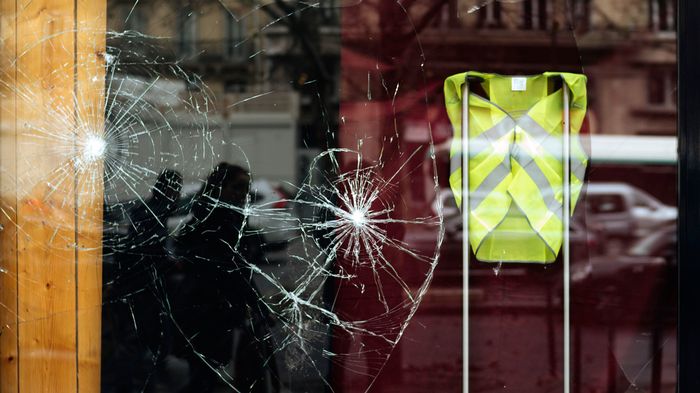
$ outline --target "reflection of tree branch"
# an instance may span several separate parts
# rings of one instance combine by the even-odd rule
[[[285,0],[275,0],[275,2],[276,6],[280,8],[285,14],[293,14],[299,3],[300,2],[295,2],[295,7],[289,7],[285,2]]]
[[[614,31],[618,31],[620,26],[615,23],[613,19],[608,13],[608,9],[599,5],[595,2],[591,2],[590,5],[593,9],[590,10],[591,14],[595,13],[599,17],[603,19],[606,23],[606,28],[610,28]]]
[[[432,0],[428,3],[430,7],[424,12],[416,17],[417,21],[409,24],[409,30],[406,31],[406,24],[402,23],[396,18],[395,13],[398,12],[405,15],[410,22],[414,22],[410,7],[415,5],[421,0],[407,0],[402,2],[396,2],[395,4],[385,3],[383,10],[377,10],[383,15],[388,15],[389,19],[383,24],[382,29],[384,33],[388,35],[390,40],[397,40],[401,42],[414,39],[427,27],[432,23],[435,18],[442,10],[444,6],[449,6],[451,0]]]
[[[280,21],[288,28],[290,33],[301,46],[303,51],[313,65],[318,75],[318,79],[328,81],[331,77],[313,40],[308,29],[317,24],[305,23],[304,18],[300,17],[300,5],[306,6],[306,3],[300,1],[276,0],[271,1],[253,0],[259,8],[275,21]],[[449,5],[449,0],[434,0],[429,3],[430,7],[413,26],[410,32],[396,32],[398,36],[391,39],[405,40],[420,34],[440,13],[443,7]],[[410,16],[410,8],[419,4],[422,0],[405,0],[399,3]],[[365,4],[374,8],[379,7],[380,3],[365,2]]]
[[[293,37],[301,43],[303,49],[311,60],[318,73],[319,78],[324,82],[330,80],[330,75],[323,62],[320,54],[307,33],[308,24],[304,23],[299,16],[300,11],[299,6],[300,2],[295,2],[295,6],[291,6],[284,0],[275,0],[274,5],[277,9],[272,8],[270,3],[264,5],[259,2],[260,8],[272,18],[283,22],[288,28]]]
[[[449,5],[449,0],[439,0],[434,2],[433,7],[424,14],[420,21],[415,24],[415,31],[406,35],[417,35],[430,24],[433,19],[439,14],[443,7]],[[412,4],[416,1],[414,0],[410,2],[407,1],[406,4]],[[408,9],[407,5],[404,6]]]
[[[275,9],[269,6],[270,4],[269,2],[268,4],[262,5],[263,4],[258,4],[260,9],[261,9],[270,16],[274,20],[284,20],[284,15],[280,13],[277,13]]]
[[[415,4],[417,0],[405,0],[400,3],[404,8],[408,9]]]
[[[259,0],[254,0],[250,3],[255,5],[257,9],[259,9],[266,13],[274,21],[281,21],[286,24],[289,24],[286,20],[286,14],[278,12],[277,8],[271,7],[274,3],[267,2],[263,2]]]

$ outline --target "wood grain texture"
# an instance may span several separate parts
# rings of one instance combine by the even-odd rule
[[[0,230],[0,386],[0,392],[100,392],[102,218],[102,163],[98,160],[88,165],[79,165],[81,140],[90,135],[101,136],[104,131],[104,69],[106,0],[0,0],[0,152],[0,222],[5,230]]]
[[[78,391],[86,393],[100,392],[102,277],[102,233],[103,211],[103,164],[98,160],[86,168],[87,172],[79,175],[83,180],[77,183],[77,226],[78,248],[77,263],[78,313],[77,317],[78,337]],[[104,128],[106,25],[106,0],[77,0],[77,54],[76,101],[78,116],[87,126],[79,128],[78,138],[93,136],[104,137]]]
[[[15,12],[16,0],[0,0],[0,77],[3,82],[0,85],[0,169],[0,209],[0,267],[0,327],[0,393],[18,393],[18,323],[17,300],[17,230],[15,223],[17,219],[16,168],[16,143],[15,98],[11,90],[14,85],[14,60],[16,56],[15,39],[16,35]]]
[[[68,116],[73,105],[74,78],[72,74],[74,59],[74,11],[73,1],[23,0],[18,4],[17,21],[17,121],[18,143],[17,147],[18,195],[18,295],[20,327],[19,332],[19,392],[73,392],[77,390],[76,326],[75,213],[74,184],[70,180],[73,169],[67,162],[54,162],[48,158],[61,159],[52,152],[57,140],[46,138],[46,133],[62,132],[53,126],[66,127],[70,123],[57,121],[57,114],[62,113]]]

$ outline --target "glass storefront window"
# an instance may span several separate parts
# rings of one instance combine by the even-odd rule
[[[677,51],[679,3],[675,0],[323,0],[316,2],[289,0],[35,0],[26,2],[0,2],[0,391],[167,392],[447,392],[676,392],[678,385],[678,256],[679,164],[678,91]]]

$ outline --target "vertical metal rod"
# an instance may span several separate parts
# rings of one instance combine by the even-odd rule
[[[571,211],[570,204],[570,131],[569,90],[565,80],[562,87],[563,95],[563,164],[563,244],[563,301],[564,323],[563,340],[564,348],[563,352],[564,374],[564,393],[570,393],[571,370],[570,363],[570,270],[570,242],[569,236]]]
[[[462,90],[462,127],[461,138],[462,152],[461,156],[462,160],[462,239],[463,261],[463,275],[462,279],[463,289],[463,313],[462,317],[463,325],[463,343],[462,347],[463,357],[463,393],[469,393],[469,261],[470,257],[469,234],[469,135],[469,81],[466,77]]]

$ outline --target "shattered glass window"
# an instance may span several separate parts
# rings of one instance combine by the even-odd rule
[[[0,0],[0,384],[9,391],[45,391],[50,386],[85,392],[460,392],[468,386],[470,392],[674,392],[676,388],[676,139],[676,0],[215,0]],[[559,255],[552,264],[485,262],[463,252],[470,243],[452,181],[456,134],[446,109],[445,79],[466,71],[494,74],[518,78],[552,72],[585,74],[588,106],[580,133],[587,166],[580,196],[568,228],[570,262]],[[489,88],[475,82],[473,95],[487,101]]]

